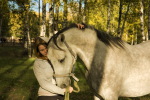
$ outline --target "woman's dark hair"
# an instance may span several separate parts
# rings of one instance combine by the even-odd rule
[[[46,57],[41,54],[38,47],[41,45],[45,46],[47,49],[47,44],[44,40],[39,37],[38,36],[35,40],[34,49],[35,55],[37,58],[44,59],[48,59]]]

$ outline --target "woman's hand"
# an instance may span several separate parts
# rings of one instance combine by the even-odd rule
[[[66,91],[64,92],[69,91],[69,93],[72,93],[73,91],[73,87],[69,86],[67,91],[65,88],[64,91]]]
[[[83,29],[84,27],[84,25],[82,24],[76,24],[79,29]]]
[[[73,91],[73,87],[69,87],[69,93],[72,93]]]

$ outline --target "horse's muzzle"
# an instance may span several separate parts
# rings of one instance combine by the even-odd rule
[[[59,87],[64,88],[68,87],[67,86],[66,84],[63,84]]]

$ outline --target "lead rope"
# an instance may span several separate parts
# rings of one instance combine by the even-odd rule
[[[77,93],[81,90],[80,89],[77,83],[79,81],[74,75],[73,73],[72,75],[71,75],[74,80],[73,84],[74,86],[77,90],[74,90],[72,91]],[[65,40],[64,42],[69,51],[72,55],[75,60],[74,61],[76,60],[76,57],[74,53]],[[65,99],[63,100],[69,100],[69,93],[70,95],[69,91],[69,87],[67,87],[66,90],[65,95]],[[70,70],[70,72],[71,72],[71,71]]]
[[[76,89],[77,90],[73,90],[73,92],[78,93],[80,90],[79,85],[78,87],[77,80],[76,82],[75,79],[73,84]],[[70,96],[69,89],[69,85],[66,89],[64,100],[69,100],[69,94]]]

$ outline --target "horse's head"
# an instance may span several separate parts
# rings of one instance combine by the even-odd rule
[[[68,86],[70,83],[70,75],[72,71],[73,65],[74,64],[76,59],[75,60],[76,56],[74,52],[73,54],[73,52],[67,43],[66,44],[65,38],[63,34],[60,34],[60,35],[56,37],[57,36],[52,37],[48,45],[48,57],[51,62],[52,65],[54,69],[55,75],[53,76],[57,79],[56,80],[57,85],[63,88],[65,87],[63,86]]]

